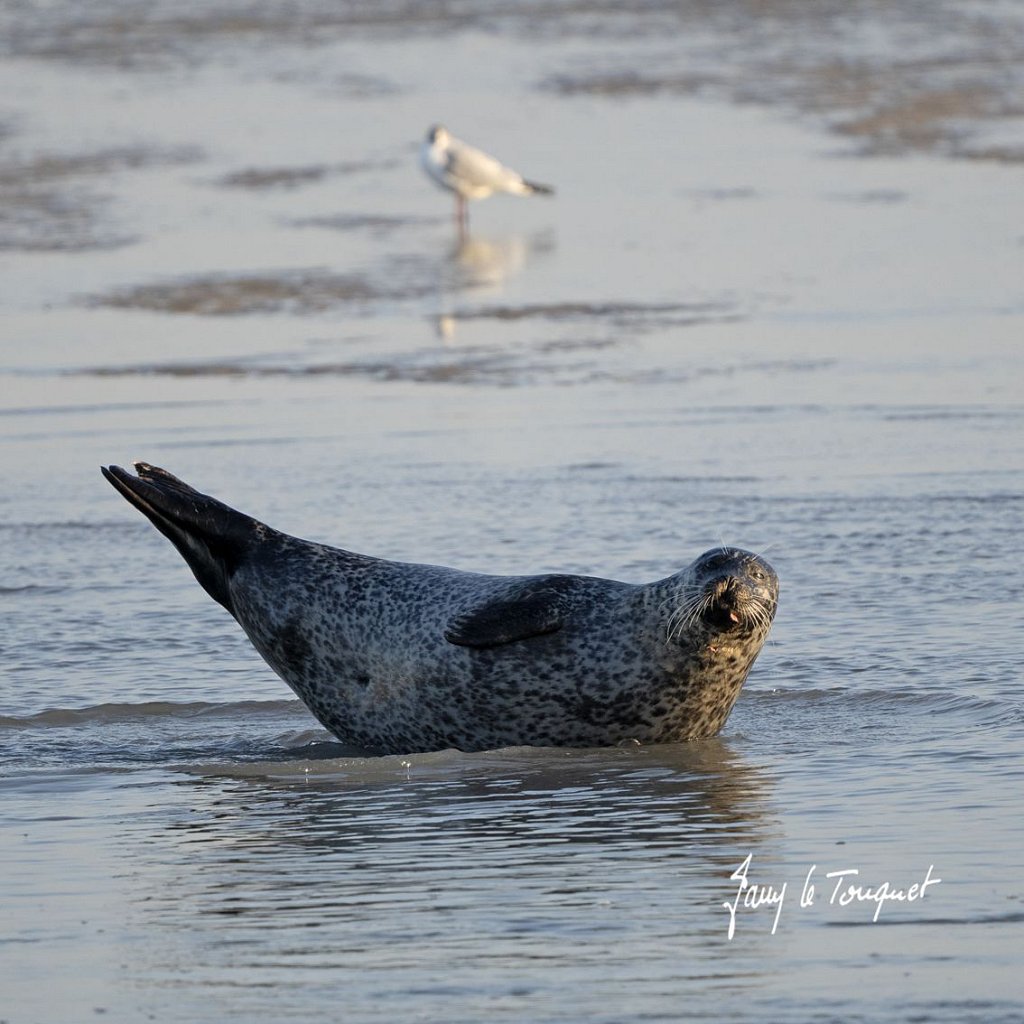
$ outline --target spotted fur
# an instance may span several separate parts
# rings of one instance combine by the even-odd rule
[[[407,752],[454,748],[470,751],[513,745],[600,746],[631,740],[652,743],[695,740],[720,731],[764,642],[777,606],[778,580],[770,566],[757,555],[731,548],[711,550],[674,575],[643,586],[585,576],[500,577],[374,558],[287,536],[202,494],[159,468],[136,462],[137,477],[115,466],[103,474],[175,544],[204,588],[233,614],[259,653],[329,731],[345,742],[373,752]]]

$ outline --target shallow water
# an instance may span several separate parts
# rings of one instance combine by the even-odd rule
[[[1,790],[0,1020],[139,1020],[554,1021],[1018,1021],[1022,750],[1020,525],[1023,497],[1019,12],[1011,4],[929,4],[926,34],[906,7],[761,5],[651,6],[627,20],[602,7],[340,5],[221,3],[188,14],[116,0],[98,5],[8,5],[0,75],[0,301],[3,307],[0,419]],[[783,582],[777,624],[721,737],[694,745],[580,751],[529,749],[366,758],[331,741],[200,589],[174,551],[100,479],[98,465],[147,459],[288,532],[386,556],[496,572],[576,571],[639,581],[664,576],[721,541],[765,552]],[[559,191],[552,201],[497,198],[473,206],[470,239],[457,244],[449,203],[414,166],[420,134],[440,119]],[[918,885],[934,881],[915,902],[838,901],[832,871],[872,890]],[[782,905],[727,912],[746,856],[752,883],[787,889]]]

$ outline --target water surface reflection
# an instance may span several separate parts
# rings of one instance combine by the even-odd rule
[[[770,774],[743,761],[723,742],[592,751],[512,750],[470,756],[449,752],[411,757],[196,767],[188,786],[190,810],[162,838],[175,849],[151,853],[153,867],[169,875],[136,906],[146,928],[159,927],[174,936],[148,970],[166,978],[197,962],[211,990],[249,988],[254,979],[296,979],[328,969],[344,971],[348,1005],[373,1018],[389,1001],[415,993],[428,1017],[457,991],[460,1020],[508,1001],[519,1006],[540,996],[555,1020],[573,1011],[599,1021],[608,1005],[621,1005],[621,982],[644,982],[630,997],[658,1015],[680,999],[680,983],[700,979],[701,999],[712,997],[719,979],[742,983],[760,972],[743,958],[726,965],[715,960],[725,936],[720,905],[739,851],[763,847],[777,831]],[[588,984],[570,985],[582,971]]]

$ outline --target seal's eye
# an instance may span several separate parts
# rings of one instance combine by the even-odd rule
[[[752,579],[759,582],[763,581],[767,578],[767,574],[762,570],[756,568],[751,570],[750,575]]]

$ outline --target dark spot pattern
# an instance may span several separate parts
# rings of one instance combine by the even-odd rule
[[[769,631],[778,600],[778,580],[770,565],[757,555],[731,548],[706,553],[672,576],[643,586],[586,576],[497,577],[430,565],[392,562],[290,537],[243,516],[159,470],[139,464],[145,484],[145,507],[134,498],[133,478],[118,470],[122,493],[149,515],[186,497],[197,526],[179,512],[173,527],[181,532],[202,528],[202,543],[175,543],[198,576],[220,571],[230,609],[257,650],[326,728],[342,741],[370,752],[404,753],[451,748],[473,751],[516,745],[585,747],[611,745],[630,740],[653,743],[693,740],[714,735],[722,728]],[[221,522],[231,532],[233,561],[211,559]]]
[[[709,568],[697,563],[664,580],[641,586],[592,577],[559,577],[559,629],[489,646],[470,647],[449,642],[445,634],[480,607],[486,620],[518,590],[534,593],[537,577],[493,577],[436,566],[390,562],[270,533],[233,575],[230,586],[237,618],[259,652],[329,730],[346,743],[379,752],[408,752],[450,748],[477,750],[513,745],[600,746],[631,740],[652,743],[691,740],[716,734],[724,724],[766,636],[777,603],[778,581],[769,566],[755,555],[730,549],[730,558]],[[761,612],[725,629],[714,616],[694,619],[683,632],[669,633],[671,613],[690,594],[712,588],[723,571],[731,576],[730,607],[742,612],[757,605]],[[751,566],[764,578],[755,581]]]

